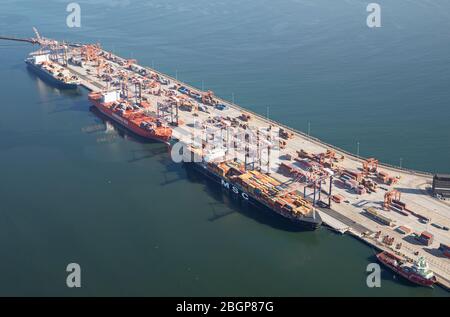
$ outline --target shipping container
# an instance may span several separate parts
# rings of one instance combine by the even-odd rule
[[[411,233],[412,230],[409,228],[405,226],[400,226],[396,228],[396,231],[402,234],[408,235],[407,234]]]
[[[366,193],[366,190],[364,186],[359,185],[359,187],[358,185],[355,189],[355,191],[358,195],[362,195]]]
[[[445,244],[441,243],[438,249],[448,258],[450,258],[450,246],[449,246]]]
[[[434,235],[426,231],[423,231],[420,236],[419,239],[421,241],[426,245],[428,246],[432,244],[434,239]]]
[[[370,207],[365,209],[366,213],[367,216],[385,225],[392,226],[394,223],[394,221],[389,218],[382,215],[374,208],[372,207]]]
[[[405,216],[409,216],[409,214],[403,210],[404,209],[398,207],[394,205],[391,205],[390,208],[395,211]]]
[[[342,196],[338,195],[332,195],[331,198],[334,202],[338,203],[342,203],[341,202],[343,198]]]

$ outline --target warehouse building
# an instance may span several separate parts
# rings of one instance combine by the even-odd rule
[[[450,198],[450,174],[435,174],[433,178],[433,183],[432,187],[433,195],[438,196],[447,197],[445,198]]]

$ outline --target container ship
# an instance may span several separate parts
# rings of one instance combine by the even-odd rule
[[[425,259],[421,257],[416,261],[412,264],[407,263],[403,260],[395,255],[391,253],[385,251],[376,255],[378,260],[383,264],[401,276],[413,283],[421,286],[432,287],[437,281],[435,276],[433,272],[429,269],[428,264]]]
[[[276,179],[264,173],[257,170],[246,170],[243,163],[235,159],[215,161],[203,158],[201,161],[192,159],[185,163],[209,178],[241,199],[248,202],[260,209],[273,212],[289,220],[300,228],[315,230],[321,226],[322,220],[319,214],[313,206],[311,202],[302,197],[302,194],[296,190],[288,190]],[[201,156],[201,150],[188,146],[186,148],[190,153],[192,158]]]
[[[66,70],[56,63],[50,59],[50,54],[45,52],[38,51],[38,52],[31,53],[29,57],[25,61],[28,67],[41,78],[47,82],[61,89],[76,89],[80,85],[80,81],[76,76],[71,74]]]
[[[121,99],[119,91],[113,90],[115,91],[99,92],[91,92],[89,95],[89,99],[98,110],[112,120],[130,131],[143,138],[157,141],[169,144],[172,136],[172,129],[161,121],[155,116],[146,111],[149,105],[145,102],[136,103],[132,103],[126,100]]]

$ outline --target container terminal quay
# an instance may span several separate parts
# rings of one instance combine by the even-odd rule
[[[246,199],[263,191],[271,192],[272,200],[282,214],[288,210],[303,217],[310,217],[336,232],[349,234],[361,240],[374,249],[396,255],[407,263],[426,262],[440,286],[450,290],[450,199],[450,176],[445,174],[432,174],[399,168],[381,163],[375,158],[363,158],[338,148],[218,97],[211,91],[202,91],[154,69],[140,65],[133,59],[125,59],[105,50],[98,44],[70,44],[44,38],[35,30],[36,38],[30,39],[2,38],[9,40],[18,40],[40,45],[40,50],[30,54],[35,63],[41,58],[45,69],[45,77],[57,76],[64,89],[79,85],[91,91],[86,104],[111,112],[109,116],[136,134],[166,143],[170,139],[184,145],[183,156],[202,162],[204,169],[211,168],[215,174],[235,172],[232,178],[239,182],[239,191],[222,180],[221,185],[232,194],[241,195]],[[245,131],[242,138],[219,131]],[[231,160],[229,144],[240,149]],[[202,136],[200,143],[194,141],[194,136]],[[253,139],[249,140],[250,131],[254,131]],[[32,61],[28,60],[29,67],[34,67]],[[136,128],[131,129],[130,124],[136,124]]]

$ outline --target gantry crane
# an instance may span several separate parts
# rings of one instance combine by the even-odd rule
[[[401,193],[397,190],[394,189],[394,190],[387,192],[384,196],[384,202],[383,207],[387,210],[389,210],[393,201],[397,201],[399,202],[401,197]]]
[[[214,105],[215,101],[214,100],[214,95],[213,91],[209,90],[209,91],[203,93],[202,96],[202,103],[210,105]]]
[[[36,40],[38,44],[39,42],[39,45],[42,41],[42,39],[36,27],[32,27],[33,30],[36,36]]]
[[[125,61],[127,62],[126,63],[124,67],[130,69],[132,65],[137,63],[137,60],[135,59],[129,59]]]
[[[100,52],[100,45],[98,44],[88,44],[83,46],[82,45],[81,51],[82,55],[85,59],[88,62],[93,61],[97,61],[98,57],[98,53]]]
[[[322,166],[333,168],[334,164],[332,163],[334,162],[336,158],[336,154],[335,151],[328,149],[327,149],[325,153],[321,153],[316,156],[316,159],[320,165],[324,165]]]
[[[371,173],[376,173],[378,169],[378,160],[374,158],[369,158],[364,162],[363,163],[363,171],[365,175],[366,176]]]

